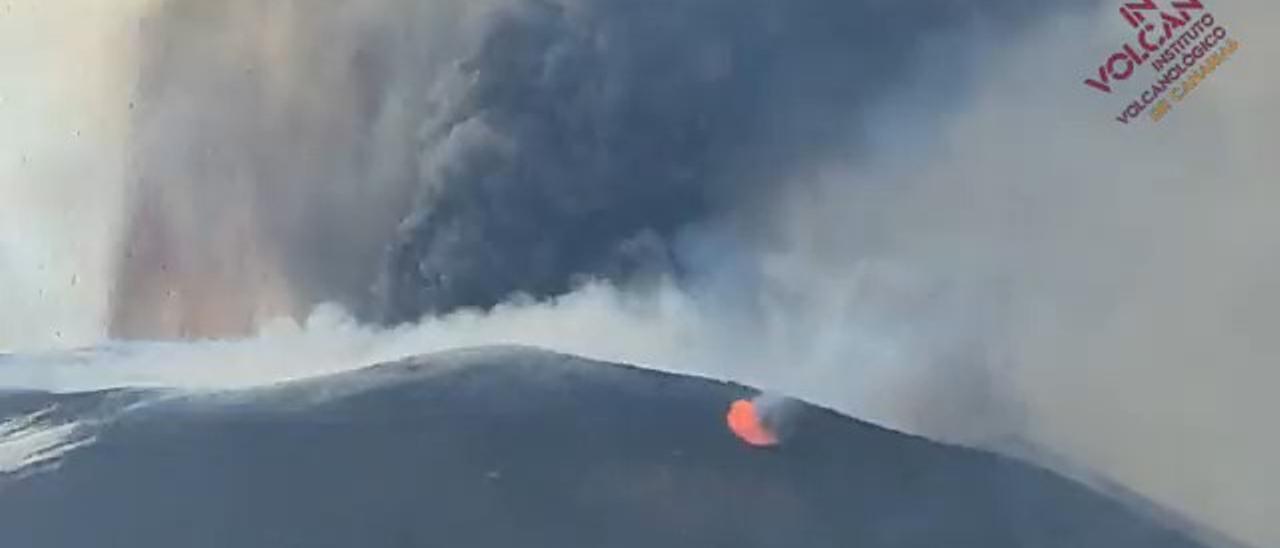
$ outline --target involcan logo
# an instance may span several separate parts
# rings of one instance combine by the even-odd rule
[[[1120,18],[1136,32],[1133,37],[1108,56],[1084,81],[1084,85],[1095,91],[1106,94],[1122,93],[1122,84],[1138,74],[1140,67],[1151,66],[1155,78],[1137,91],[1137,96],[1114,118],[1125,125],[1147,113],[1153,122],[1158,122],[1191,93],[1239,48],[1239,44],[1205,6],[1202,0],[1142,0],[1125,2],[1119,9]]]

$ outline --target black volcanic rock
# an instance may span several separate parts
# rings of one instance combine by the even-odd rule
[[[488,349],[433,356],[269,388],[212,394],[110,392],[76,396],[13,394],[0,397],[0,413],[33,413],[80,425],[82,443],[40,470],[0,475],[0,540],[5,547],[26,548],[547,547],[947,547],[1178,548],[1198,545],[1069,480],[992,455],[938,444],[868,425],[816,407],[797,406],[784,445],[764,451],[743,445],[725,428],[724,413],[731,400],[753,394],[748,388],[524,349]],[[74,422],[57,410],[73,404]]]

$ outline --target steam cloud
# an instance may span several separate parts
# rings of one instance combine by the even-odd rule
[[[138,58],[121,62],[123,74],[141,68],[134,91],[84,110],[120,109],[130,129],[123,233],[104,219],[102,248],[120,251],[105,276],[82,275],[81,287],[113,287],[105,324],[119,338],[254,337],[201,343],[116,343],[75,355],[19,356],[0,363],[0,383],[68,389],[117,384],[244,385],[346,369],[414,353],[474,344],[523,342],[608,359],[732,378],[835,406],[856,416],[954,441],[1019,452],[1029,446],[1061,457],[1073,472],[1107,478],[1241,540],[1269,546],[1280,542],[1274,464],[1280,457],[1270,426],[1277,303],[1273,173],[1277,162],[1267,147],[1280,113],[1269,103],[1280,83],[1266,61],[1280,50],[1266,30],[1280,9],[1257,0],[1212,6],[1244,44],[1240,53],[1158,126],[1120,128],[1075,77],[1117,41],[1113,13],[1085,13],[1060,2],[692,1],[352,2],[322,12],[303,2],[173,1],[148,6],[135,21]]]

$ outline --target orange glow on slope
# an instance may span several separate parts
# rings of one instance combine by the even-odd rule
[[[747,400],[738,400],[733,402],[726,417],[729,428],[736,436],[746,443],[758,447],[766,447],[778,445],[778,438],[761,420],[754,403]]]

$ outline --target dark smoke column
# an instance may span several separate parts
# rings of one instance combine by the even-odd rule
[[[785,174],[825,153],[854,154],[861,113],[903,79],[924,38],[944,32],[972,33],[978,21],[988,30],[1015,30],[1060,2],[1000,0],[886,2],[846,0],[528,0],[496,16],[474,54],[459,64],[435,94],[425,127],[418,202],[389,252],[378,291],[384,321],[396,323],[463,307],[492,307],[517,292],[541,298],[566,292],[583,276],[625,281],[640,273],[671,270],[672,243],[687,226],[713,222],[767,200]],[[929,59],[939,66],[960,66],[962,53],[952,50],[953,59]]]
[[[389,320],[414,320],[421,314],[471,306],[492,307],[516,291],[542,297],[568,291],[576,274],[624,278],[641,270],[664,268],[666,245],[677,228],[704,216],[708,207],[707,181],[711,149],[731,120],[732,105],[719,103],[733,62],[720,38],[699,39],[697,29],[675,19],[640,17],[630,29],[621,28],[625,14],[606,6],[566,8],[546,3],[528,3],[497,18],[478,52],[452,75],[458,96],[441,97],[444,113],[432,123],[423,165],[424,196],[392,252],[384,289]],[[644,36],[661,37],[665,43],[651,43]]]

